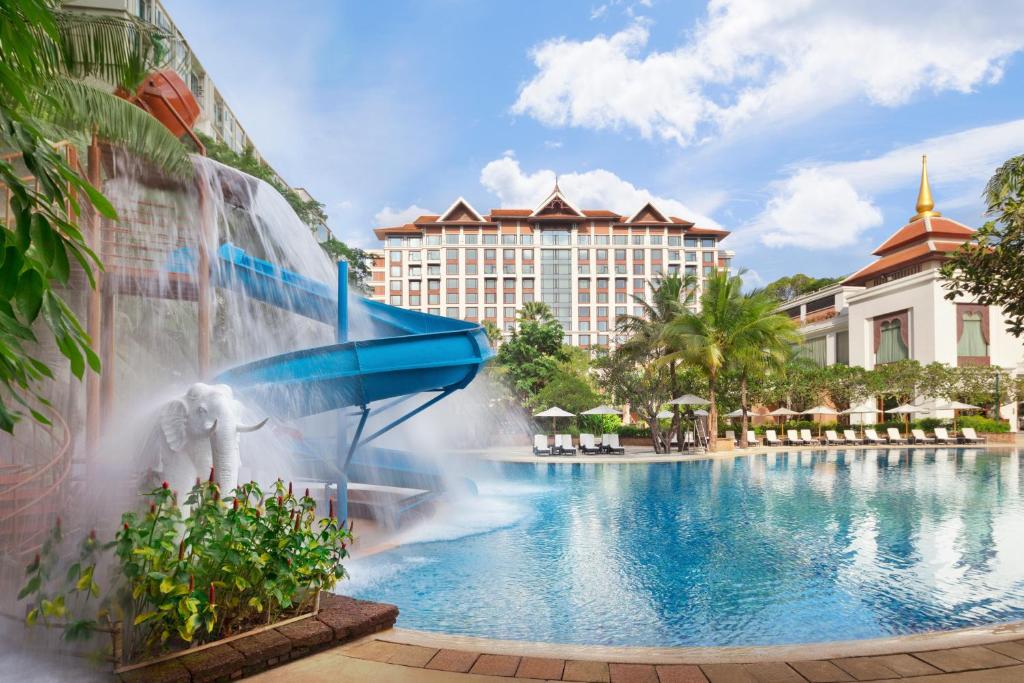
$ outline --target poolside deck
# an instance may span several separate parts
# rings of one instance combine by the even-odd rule
[[[269,683],[280,681],[371,681],[383,683],[476,683],[510,681],[572,681],[602,683],[825,683],[851,681],[942,683],[1018,683],[1024,680],[1024,624],[871,641],[760,648],[609,648],[493,641],[395,629],[259,674],[254,680]]]

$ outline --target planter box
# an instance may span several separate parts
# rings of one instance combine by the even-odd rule
[[[127,683],[197,683],[241,678],[375,632],[392,628],[398,616],[398,608],[392,605],[359,600],[332,594],[322,594],[316,611],[210,643],[117,669],[115,673],[120,681]]]
[[[1012,444],[1016,443],[1017,433],[1007,432],[1005,433],[979,433],[978,435],[989,443],[996,444]]]

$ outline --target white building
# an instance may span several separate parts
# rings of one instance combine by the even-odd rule
[[[878,258],[845,279],[842,283],[790,300],[781,309],[800,322],[807,355],[821,365],[845,363],[871,369],[879,364],[910,358],[925,364],[937,362],[953,366],[978,365],[999,366],[1011,372],[1024,372],[1024,342],[1006,332],[1006,322],[999,307],[980,305],[967,296],[948,301],[939,269],[948,254],[973,237],[974,230],[935,211],[924,160],[916,214],[873,252]],[[1012,405],[1003,409],[1003,416],[1016,428],[1016,407]]]
[[[460,197],[443,214],[422,216],[406,225],[376,228],[375,235],[384,242],[383,249],[371,251],[373,298],[385,303],[471,321],[491,321],[508,334],[513,330],[521,304],[536,300],[546,302],[565,330],[567,343],[588,347],[613,345],[617,317],[629,313],[642,314],[632,295],[647,296],[651,280],[663,273],[690,274],[701,280],[719,268],[728,268],[733,254],[720,248],[727,231],[696,226],[690,221],[664,214],[649,202],[627,217],[608,210],[578,209],[556,186],[535,209],[494,209],[483,215]]]

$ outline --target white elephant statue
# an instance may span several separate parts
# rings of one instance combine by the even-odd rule
[[[196,383],[190,386],[183,397],[169,402],[160,412],[159,427],[167,447],[161,457],[164,476],[178,490],[189,490],[196,476],[205,477],[213,465],[215,481],[225,497],[236,488],[240,463],[240,433],[256,431],[266,424],[269,417],[254,425],[241,424],[243,407],[234,397],[231,387],[223,384],[215,385]]]

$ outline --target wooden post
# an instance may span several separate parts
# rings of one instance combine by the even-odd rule
[[[101,381],[101,405],[102,427],[107,428],[112,417],[114,400],[115,380],[115,332],[116,328],[115,311],[115,294],[112,289],[106,275],[104,275],[101,299],[101,316],[102,324],[100,344],[100,353],[102,370]]]
[[[101,375],[88,371],[86,381],[86,455],[88,462],[92,461],[97,450],[102,422],[101,403]],[[102,273],[96,273],[96,286],[88,291],[86,330],[95,351],[101,336],[101,293]],[[98,190],[102,180],[100,148],[98,138],[94,133],[88,152],[87,164],[88,181]],[[87,235],[88,243],[95,253],[102,258],[101,215],[94,208],[89,211],[89,227]],[[101,369],[105,376],[108,369],[104,362]]]
[[[210,289],[210,265],[209,242],[211,235],[208,223],[206,200],[206,189],[204,180],[200,177],[198,186],[199,192],[199,226],[197,278],[197,354],[199,379],[204,380],[208,378],[210,369],[211,304]]]

